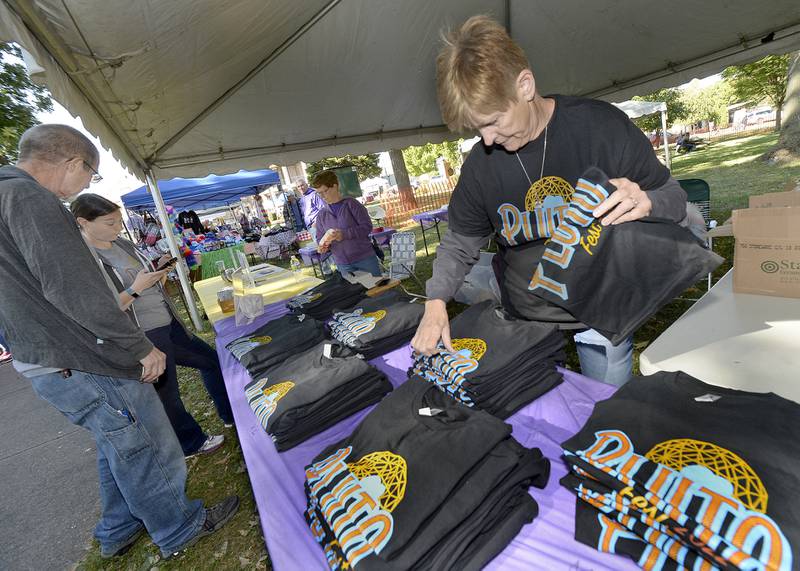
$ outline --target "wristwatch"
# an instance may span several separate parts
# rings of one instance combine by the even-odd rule
[[[134,290],[132,286],[127,288],[123,291],[129,295],[134,298],[136,298],[140,297],[140,294]]]

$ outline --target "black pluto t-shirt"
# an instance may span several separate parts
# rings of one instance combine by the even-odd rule
[[[367,289],[360,283],[352,283],[345,279],[337,272],[336,274],[322,283],[307,291],[290,299],[285,306],[295,313],[304,313],[316,319],[321,320],[327,319],[333,311],[347,308],[366,296]]]
[[[603,509],[591,509],[585,501],[579,501],[576,519],[576,539],[604,551],[624,554],[640,562],[660,559],[662,550],[674,563],[651,567],[655,569],[673,569],[675,562],[690,569],[699,553],[723,569],[735,564],[744,568],[797,569],[800,565],[800,504],[797,500],[800,468],[800,405],[769,393],[751,393],[708,385],[684,373],[663,373],[634,378],[611,398],[596,404],[595,410],[580,432],[562,444],[568,464],[582,466],[582,461],[598,468],[591,478],[577,478],[573,472],[561,483],[585,495]],[[654,519],[646,533],[630,534],[647,516]],[[741,553],[759,562],[756,566],[745,565]]]
[[[306,470],[309,501],[307,518],[317,539],[324,543],[334,539],[352,567],[368,556],[378,556],[387,560],[400,553],[422,525],[437,512],[467,473],[511,434],[510,426],[484,412],[468,409],[423,380],[412,377],[389,395],[368,415],[349,437],[323,451]],[[359,497],[372,496],[372,509],[366,510],[359,504],[352,503],[344,497]],[[323,536],[326,527],[334,532],[335,538]],[[437,412],[429,416],[420,413],[425,410]],[[365,515],[371,525],[361,522]]]
[[[649,217],[617,225],[603,226],[590,212],[615,190],[602,170],[590,167],[578,182],[572,201],[554,235],[547,243],[530,288],[535,295],[570,312],[575,318],[604,335],[616,345],[630,335],[662,306],[717,267],[724,259],[710,251],[690,230],[670,221]]]
[[[454,232],[469,236],[485,236],[494,233],[499,245],[499,259],[502,271],[501,288],[504,306],[517,316],[562,324],[565,328],[578,327],[578,322],[567,312],[531,294],[528,287],[541,257],[545,240],[550,237],[557,226],[579,178],[588,167],[597,166],[612,178],[626,177],[649,191],[668,182],[670,172],[658,161],[646,136],[620,110],[605,102],[581,98],[555,95],[555,109],[547,130],[547,146],[542,177],[540,181],[545,137],[544,133],[514,154],[497,145],[487,149],[481,142],[475,145],[466,160],[449,206],[449,226]]]
[[[250,334],[228,343],[226,347],[233,355],[248,371],[252,377],[256,378],[272,367],[284,361],[293,355],[306,350],[322,340],[325,336],[324,327],[322,323],[302,314],[298,315],[288,314],[267,323]]]

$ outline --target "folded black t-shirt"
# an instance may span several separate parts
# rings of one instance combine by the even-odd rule
[[[330,549],[333,542],[350,565],[358,567],[359,562],[374,557],[387,561],[400,556],[421,529],[459,487],[464,479],[501,442],[510,437],[510,426],[484,412],[469,409],[421,379],[412,377],[379,403],[349,437],[323,451],[306,470],[309,507],[307,518],[316,538]],[[445,535],[450,529],[427,527],[427,533]],[[488,494],[489,490],[475,490],[475,494]],[[504,463],[496,462],[496,469],[501,470]]]
[[[610,399],[598,403],[582,431],[562,444],[567,459],[587,462],[597,467],[596,479],[615,492],[606,496],[607,501],[628,500],[635,508],[650,508],[652,501],[664,501],[656,516],[665,513],[682,524],[683,536],[691,543],[690,532],[699,525],[774,569],[798,569],[797,548],[800,543],[800,506],[795,497],[800,485],[800,444],[796,438],[800,430],[800,405],[769,393],[751,393],[708,385],[682,372],[635,377]],[[584,543],[639,559],[652,551],[652,547],[618,527],[605,525],[587,504],[579,502],[575,537]],[[575,471],[563,483],[575,489]]]
[[[718,266],[724,260],[708,249],[690,230],[670,221],[650,218],[614,225],[604,226],[592,216],[591,211],[615,190],[604,173],[595,167],[587,170],[577,184],[573,198],[558,227],[549,241],[528,289],[537,296],[566,310],[578,320],[599,332],[616,344],[626,338],[665,304]]]
[[[511,316],[501,307],[489,300],[472,306],[451,321],[451,337],[455,353],[447,353],[441,345],[440,352],[432,356],[414,355],[415,361],[412,371],[468,406],[476,406],[504,418],[561,382],[561,374],[556,371],[556,362],[563,359],[564,337],[555,325],[518,319]]]
[[[245,386],[245,392],[248,402],[262,426],[272,437],[278,450],[285,450],[324,430],[336,422],[377,401],[392,390],[392,386],[384,375],[347,348],[333,342],[323,342],[270,369],[267,374]]]
[[[416,329],[424,312],[424,304],[417,299],[393,291],[389,291],[380,295],[363,299],[345,311],[334,313],[328,325],[332,336],[346,345],[360,351],[383,340],[399,337],[403,339],[408,338],[408,334]]]
[[[307,349],[324,339],[325,331],[322,323],[304,315],[295,315],[289,314],[269,322],[252,333],[229,343],[225,346],[233,355],[248,371],[253,378],[257,378],[270,368],[282,362],[291,356]]]
[[[348,308],[366,296],[366,288],[360,283],[352,283],[345,279],[338,272],[322,283],[307,291],[289,300],[286,305],[293,313],[304,313],[319,320],[324,320],[330,317],[333,311]]]

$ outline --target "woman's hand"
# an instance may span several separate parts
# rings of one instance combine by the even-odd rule
[[[445,301],[437,299],[433,299],[426,302],[424,315],[416,332],[411,342],[412,347],[419,353],[428,356],[434,355],[440,351],[438,347],[440,339],[447,351],[454,352],[451,342],[448,316]]]
[[[602,218],[601,222],[603,226],[618,224],[643,218],[650,215],[652,204],[646,192],[642,190],[638,184],[626,178],[620,178],[609,180],[617,189],[592,212],[596,218]]]
[[[344,239],[344,235],[342,229],[328,229],[319,241],[318,247],[317,249],[318,253],[324,253],[330,250],[331,244],[336,241],[340,241]]]
[[[328,239],[330,242],[341,241],[344,239],[344,235],[342,229],[330,229],[329,232]]]
[[[143,269],[138,272],[138,273],[131,287],[135,292],[140,293],[156,284],[158,282],[165,276],[168,270],[148,272],[147,270]]]

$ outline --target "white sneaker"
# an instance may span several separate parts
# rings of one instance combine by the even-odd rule
[[[210,435],[199,449],[193,453],[186,456],[186,458],[190,458],[196,455],[203,454],[211,454],[217,451],[224,443],[225,439],[224,435]]]

